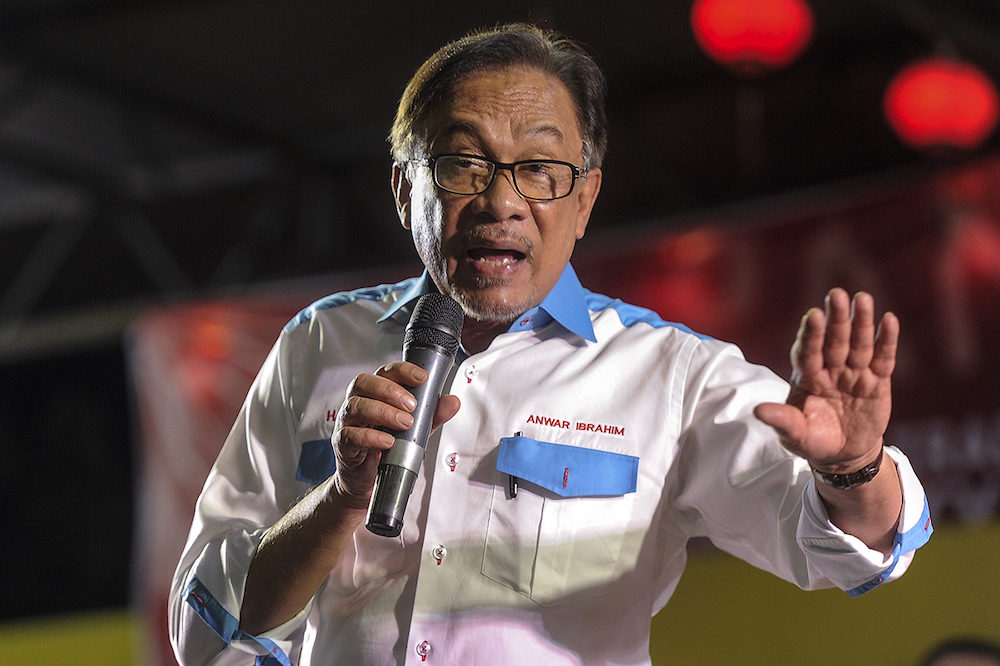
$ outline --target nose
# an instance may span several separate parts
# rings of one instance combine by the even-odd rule
[[[530,210],[527,200],[518,193],[513,182],[513,173],[508,169],[499,169],[487,189],[474,197],[472,210],[478,214],[486,214],[498,221],[503,221],[509,219],[519,219],[530,215]]]

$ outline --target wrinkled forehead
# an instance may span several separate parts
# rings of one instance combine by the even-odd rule
[[[527,67],[511,67],[505,69],[473,72],[457,80],[426,117],[422,133],[428,148],[457,137],[475,140],[490,138],[537,142],[556,145],[575,153],[583,147],[578,109],[567,87],[556,77],[541,70]]]

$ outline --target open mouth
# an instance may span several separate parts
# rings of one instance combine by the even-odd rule
[[[525,259],[525,253],[511,249],[485,248],[473,248],[468,251],[469,258],[476,263],[483,266],[494,267],[502,267],[514,264]]]

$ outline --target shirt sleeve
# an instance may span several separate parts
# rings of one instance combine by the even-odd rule
[[[737,347],[714,341],[703,341],[693,355],[688,373],[679,459],[681,488],[676,500],[678,508],[689,515],[694,525],[693,535],[706,536],[719,548],[806,590],[836,586],[855,596],[904,573],[914,550],[926,541],[932,530],[924,492],[906,457],[898,449],[886,447],[900,477],[903,491],[903,506],[893,552],[888,556],[869,548],[858,539],[843,532],[831,523],[820,498],[808,462],[782,448],[775,431],[755,418],[753,408],[763,402],[785,402],[789,386],[769,369],[746,362]]]
[[[921,485],[905,455],[896,447],[886,446],[885,453],[895,464],[903,492],[903,503],[892,552],[888,555],[869,549],[858,539],[843,532],[831,523],[822,500],[815,486],[815,478],[810,478],[805,494],[797,535],[798,543],[814,565],[826,572],[826,577],[851,596],[858,596],[902,575],[912,560],[915,550],[926,543],[933,531],[928,504]]]
[[[306,483],[275,483],[274,479],[295,478],[294,420],[289,406],[286,359],[288,342],[283,335],[270,353],[254,383],[198,499],[191,532],[172,581],[169,602],[170,638],[181,666],[208,664],[290,664],[288,656],[298,648],[308,608],[285,624],[257,637],[239,630],[239,616],[247,572],[268,526],[275,523],[308,487]],[[247,662],[249,653],[257,656],[254,662]]]

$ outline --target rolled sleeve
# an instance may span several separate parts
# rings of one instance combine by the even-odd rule
[[[239,629],[239,619],[225,608],[197,576],[192,576],[185,589],[183,597],[189,607],[222,642],[223,646],[230,646],[244,654],[252,654],[256,656],[255,664],[262,666],[271,666],[275,664],[282,666],[292,666],[288,656],[294,643],[289,638],[302,623],[309,610],[305,609],[287,622],[271,630],[258,635],[252,635]]]
[[[885,450],[895,463],[903,492],[902,507],[892,552],[887,555],[869,548],[859,539],[843,532],[831,522],[813,479],[809,481],[804,493],[802,510],[797,531],[797,540],[806,556],[811,568],[821,571],[828,580],[851,596],[859,596],[886,582],[896,579],[904,573],[912,559],[914,551],[926,543],[933,531],[927,500],[922,487],[905,455],[895,447],[887,446]]]
[[[284,386],[286,346],[282,337],[270,354],[249,393],[235,424],[211,471],[197,503],[189,539],[175,572],[170,595],[170,634],[178,660],[183,666],[247,664],[247,652],[258,657],[253,663],[262,666],[290,666],[288,655],[295,650],[304,628],[306,612],[258,637],[239,630],[239,617],[247,574],[265,533],[308,486],[303,482],[286,483],[279,489],[274,478],[293,478],[297,461],[292,422]]]

